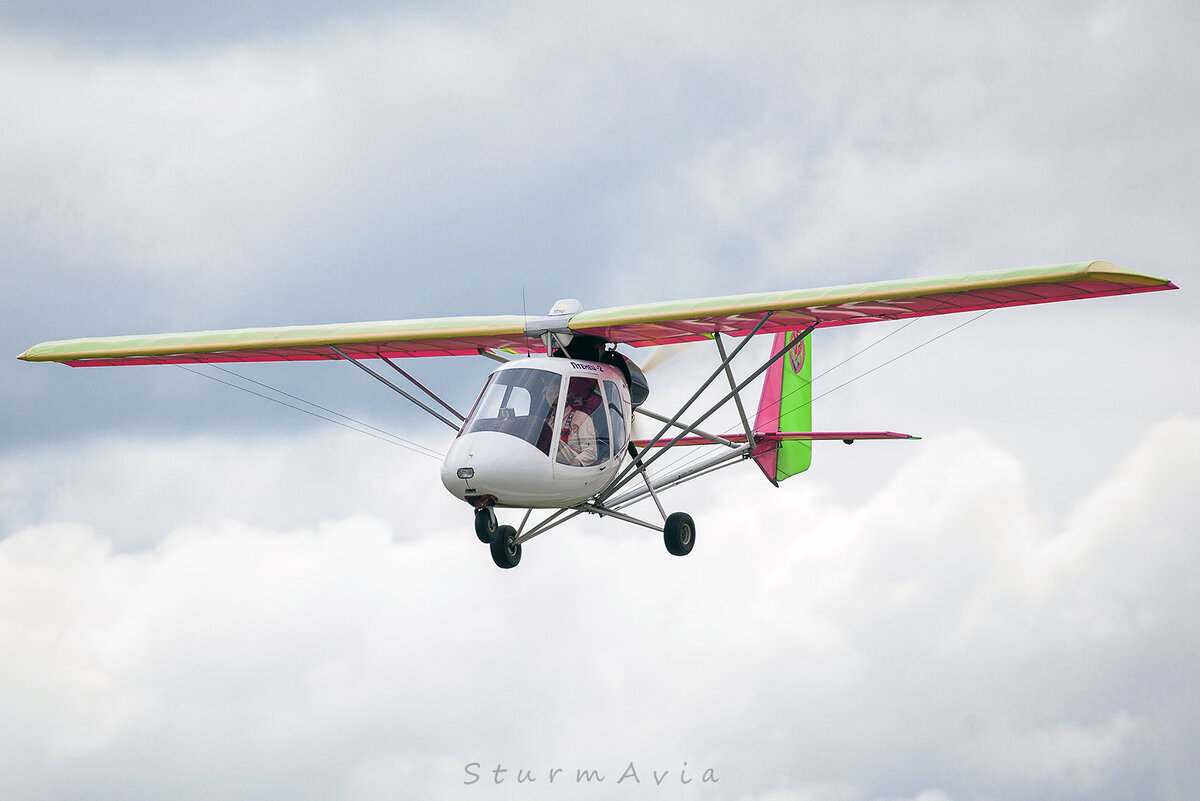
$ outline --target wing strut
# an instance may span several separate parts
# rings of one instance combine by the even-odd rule
[[[678,428],[684,428],[685,426],[677,421],[673,422],[668,418],[664,416],[651,411],[643,406],[639,406],[634,410],[635,414],[642,415]],[[693,428],[692,432],[716,444],[717,443],[732,448],[738,447],[736,443],[726,437],[706,432],[697,428]]]
[[[502,364],[506,363],[511,360],[490,349],[480,348],[478,350],[478,355],[482,356]]]
[[[657,452],[644,461],[642,466],[647,469],[673,446],[693,431],[709,417],[791,350],[792,345],[788,344],[778,350],[754,372],[692,423],[686,427]],[[716,370],[702,386],[700,393],[723,371],[725,367],[740,351],[761,326],[766,322],[770,315],[766,315],[759,324]],[[606,499],[627,483],[632,472],[635,468],[631,465],[627,467],[601,496],[601,500]],[[699,392],[689,400],[675,417],[672,424],[682,415],[684,410],[699,396]],[[802,339],[818,326],[815,321],[796,338]],[[668,424],[649,443],[656,443],[670,427]]]
[[[671,427],[676,425],[683,414],[703,393],[720,374],[725,367],[753,338],[770,319],[773,313],[768,311],[758,322],[733,351],[701,385],[697,391],[687,400],[679,410],[649,442],[657,442]],[[637,468],[632,464],[627,467],[600,497],[601,502],[630,480],[633,473]],[[689,427],[685,428],[675,439],[643,464],[646,468],[673,444],[692,431],[715,410],[715,407]],[[724,398],[717,406],[723,405],[728,398]]]
[[[460,413],[441,398],[430,390],[401,368],[393,361],[387,357],[380,358],[406,379],[462,422],[466,420],[465,416]]]
[[[714,333],[714,339],[731,389],[738,414],[748,441],[752,441],[753,433],[751,425],[747,417],[733,374],[729,360],[726,354],[720,333]]]
[[[656,477],[643,488],[637,488],[615,498],[607,499],[602,508],[613,509],[620,509],[642,499],[648,494],[653,496],[656,491],[670,488],[739,462],[750,454],[752,446],[744,444],[731,451],[724,451],[703,462],[673,473]]]
[[[353,359],[347,355],[335,345],[329,345],[330,349],[341,358],[353,364],[366,372],[445,424],[457,431],[460,425],[448,419],[380,374],[363,364],[358,360]]]

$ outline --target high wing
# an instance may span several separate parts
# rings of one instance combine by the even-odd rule
[[[47,342],[34,346],[18,357],[28,361],[55,361],[73,366],[278,361],[305,361],[342,358],[330,347],[336,347],[353,358],[414,357],[477,355],[482,350],[505,350],[522,353],[543,347],[539,337],[525,334],[525,318],[518,315],[438,318],[393,321],[242,329],[79,339]]]
[[[757,327],[763,333],[833,326],[1178,288],[1171,281],[1135,273],[1105,262],[1096,262],[849,285],[836,287],[672,301],[583,311],[571,317],[528,319],[518,315],[443,318],[79,339],[40,343],[19,356],[22,360],[59,362],[74,366],[341,359],[335,348],[353,358],[449,356],[475,354],[491,349],[522,353],[540,350],[543,331],[588,334],[637,347],[698,340],[717,332],[742,337]]]
[[[717,331],[734,336],[749,333],[768,311],[772,315],[759,333],[803,330],[813,325],[827,327],[1133,293],[1179,288],[1170,281],[1135,273],[1100,260],[1095,262],[869,283],[825,288],[643,304],[581,312],[571,319],[571,329],[637,347],[700,340]]]

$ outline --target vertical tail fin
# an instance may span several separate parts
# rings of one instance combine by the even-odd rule
[[[755,421],[755,433],[765,437],[752,455],[768,479],[775,484],[793,475],[807,470],[811,464],[812,448],[810,441],[781,439],[771,436],[782,432],[808,432],[812,430],[811,391],[811,335],[797,342],[787,355],[776,361],[767,371]],[[772,353],[784,347],[798,335],[794,332],[782,332],[775,335]]]

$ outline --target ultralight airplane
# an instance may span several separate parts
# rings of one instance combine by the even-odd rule
[[[19,359],[91,366],[324,360],[341,359],[360,367],[458,432],[441,465],[441,479],[448,491],[474,509],[474,530],[500,568],[516,567],[526,541],[584,513],[616,518],[660,532],[671,555],[687,555],[695,544],[696,524],[686,512],[666,513],[660,491],[750,458],[773,485],[810,467],[813,440],[915,439],[910,435],[886,431],[811,431],[811,332],[819,328],[1178,288],[1170,281],[1131,272],[1103,261],[1056,266],[635,305],[585,311],[577,300],[559,300],[545,317],[481,316],[109,337],[48,342],[29,348]],[[720,363],[671,417],[651,411],[644,405],[650,390],[644,372],[616,346],[645,347],[709,339],[714,343]],[[473,407],[464,416],[405,372],[393,359],[478,354],[503,363],[490,374]],[[775,335],[769,357],[739,381],[730,363],[756,335]],[[651,476],[649,467],[675,447],[715,445],[716,455]],[[719,435],[699,428],[717,411],[733,403],[741,431]],[[715,405],[684,422],[683,417],[713,382],[723,377],[730,388]],[[378,358],[436,403],[440,412],[362,362]],[[741,392],[765,373],[755,418],[748,417]],[[635,413],[662,425],[650,439],[630,438]],[[663,521],[640,519],[623,510],[649,496]],[[518,526],[498,524],[496,508],[526,510]],[[529,524],[534,509],[548,511],[542,520]],[[730,351],[725,336],[741,339]]]

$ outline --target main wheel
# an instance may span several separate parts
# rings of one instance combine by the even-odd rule
[[[498,525],[498,521],[493,508],[490,505],[477,510],[475,514],[475,532],[479,540],[484,543],[489,544],[493,541],[496,530]]]
[[[498,567],[506,569],[515,567],[520,563],[522,548],[520,543],[516,542],[516,530],[513,526],[503,525],[497,528],[495,536],[491,543],[490,548],[493,560]]]
[[[669,553],[678,556],[686,555],[691,552],[695,541],[695,528],[693,520],[687,513],[677,512],[670,515],[665,522],[664,531],[664,542]]]

